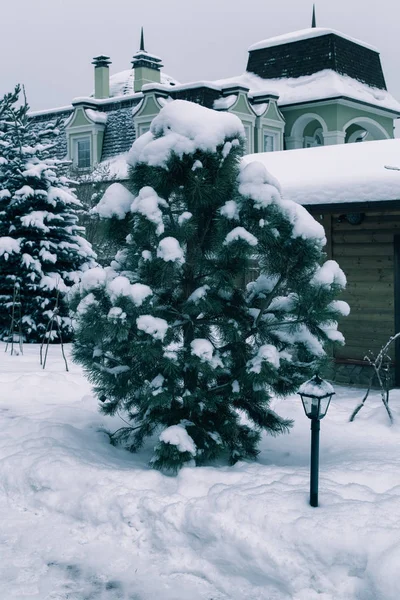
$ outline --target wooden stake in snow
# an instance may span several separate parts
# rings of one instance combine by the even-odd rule
[[[54,309],[49,319],[42,341],[40,348],[40,363],[43,369],[45,369],[51,336],[51,333],[53,329],[53,324],[55,323],[60,341],[61,350],[67,373],[69,370],[68,365],[64,350],[64,347],[61,330],[58,313],[59,313],[59,290],[57,290],[55,305]],[[43,360],[43,346],[46,344],[45,354]]]
[[[389,406],[389,397],[388,376],[391,360],[388,353],[389,348],[392,343],[400,337],[400,331],[394,335],[390,337],[388,341],[381,349],[375,359],[368,356],[363,358],[369,363],[373,370],[370,379],[367,390],[361,402],[354,410],[350,418],[350,422],[354,421],[355,417],[364,405],[369,395],[374,378],[376,376],[380,389],[381,399],[389,417],[391,423],[395,422]]]
[[[11,318],[10,328],[6,345],[5,352],[7,352],[9,344],[11,344],[11,355],[15,354],[14,353],[14,347],[15,335],[17,332],[20,353],[23,355],[23,346],[22,323],[22,310],[20,292],[20,287],[18,282],[15,282],[13,292],[13,298]]]

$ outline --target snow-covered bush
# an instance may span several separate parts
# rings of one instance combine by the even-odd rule
[[[56,339],[60,330],[65,340],[71,337],[72,329],[67,307],[63,300],[66,292],[79,278],[79,272],[93,265],[95,256],[90,245],[83,237],[83,228],[78,225],[78,211],[81,205],[69,186],[69,181],[59,172],[65,163],[52,157],[55,139],[58,134],[57,126],[38,128],[29,118],[27,101],[19,105],[20,87],[0,100],[0,338],[4,338],[9,332],[14,286],[19,285],[22,317],[22,330],[25,340],[31,342],[42,340],[58,296],[60,301],[55,330],[47,332],[51,339]]]
[[[231,114],[216,112],[185,101],[172,102],[162,109],[147,132],[134,143],[128,158],[131,168],[132,202],[126,191],[103,198],[97,209],[101,216],[129,224],[127,240],[109,267],[88,272],[76,290],[78,318],[74,356],[85,367],[106,414],[122,410],[132,425],[119,430],[111,439],[124,441],[131,450],[137,450],[148,435],[159,435],[152,462],[155,468],[176,470],[189,461],[199,464],[224,455],[232,463],[243,458],[255,458],[262,431],[273,434],[285,432],[292,424],[269,409],[273,394],[285,395],[293,391],[320,366],[326,357],[326,344],[343,339],[337,330],[337,319],[348,307],[334,299],[345,284],[345,276],[334,261],[323,262],[324,230],[303,208],[282,199],[278,184],[259,163],[240,166],[245,131],[239,119]],[[243,290],[238,283],[255,260],[260,266],[260,276]]]

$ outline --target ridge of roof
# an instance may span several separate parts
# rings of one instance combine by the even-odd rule
[[[248,49],[249,52],[271,47],[313,38],[325,35],[335,35],[341,37],[358,45],[360,45],[373,51],[379,53],[377,48],[367,43],[342,33],[334,29],[317,27],[315,28],[309,28],[288,33],[268,38],[253,44]]]

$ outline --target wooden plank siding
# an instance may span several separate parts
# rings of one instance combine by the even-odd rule
[[[319,214],[315,209],[309,211],[324,227],[327,239],[326,252],[327,258],[337,261],[347,277],[347,287],[339,299],[347,301],[351,309],[350,315],[340,320],[339,327],[346,340],[346,346],[335,348],[334,355],[338,362],[359,364],[370,351],[376,355],[383,345],[396,330],[400,330],[400,272],[395,282],[395,264],[400,270],[400,210],[389,210],[366,213],[361,224],[353,225],[346,220],[343,214]],[[399,358],[396,365],[396,383],[400,386],[400,339],[396,348],[393,344],[389,354],[394,362],[396,354]],[[256,278],[260,271],[255,263],[245,274],[240,285],[245,285]],[[395,304],[395,287],[399,302]]]
[[[369,350],[376,354],[381,347],[395,331],[394,256],[394,235],[400,235],[400,211],[386,211],[384,212],[368,212],[360,225],[352,225],[338,213],[330,215],[330,227],[325,227],[328,241],[327,254],[337,261],[345,273],[348,281],[346,290],[341,296],[352,308],[349,316],[341,320],[339,327],[346,339],[346,345],[335,350],[336,359],[362,360]],[[395,351],[394,346],[391,351],[391,356],[394,360]],[[323,224],[327,222],[327,215],[324,215]]]

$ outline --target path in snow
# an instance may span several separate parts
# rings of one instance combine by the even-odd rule
[[[276,402],[277,413],[295,418],[295,426],[290,435],[264,439],[258,463],[183,469],[177,477],[168,477],[147,468],[152,442],[137,456],[111,446],[101,428],[117,429],[120,421],[99,414],[88,383],[76,365],[66,374],[59,348],[52,346],[45,372],[39,367],[37,346],[25,346],[25,356],[9,356],[0,344],[0,598],[4,600],[371,600],[399,600],[398,567],[400,563],[400,451],[400,391],[393,392],[391,402],[397,423],[392,427],[376,393],[351,425],[347,420],[363,391],[339,388],[321,428],[320,508],[314,509],[308,505],[310,431],[298,397]]]

